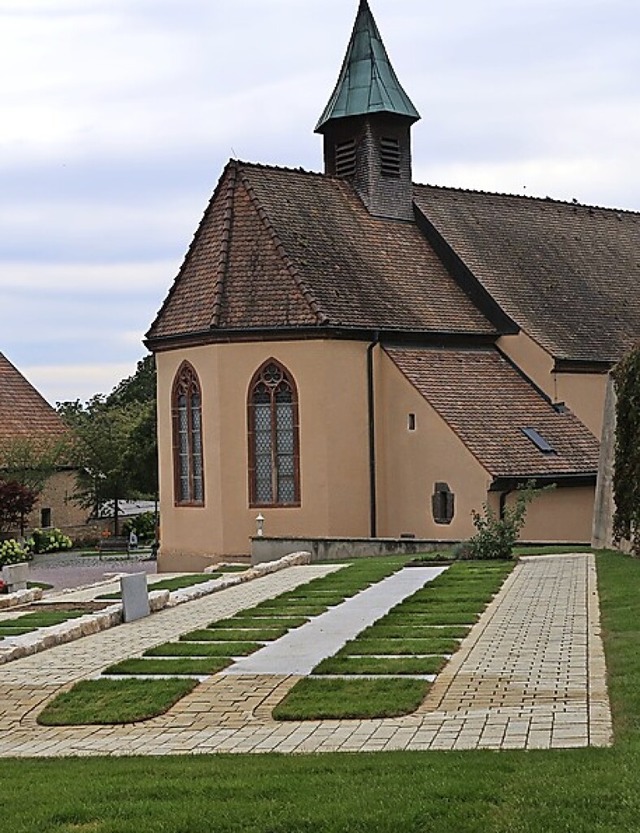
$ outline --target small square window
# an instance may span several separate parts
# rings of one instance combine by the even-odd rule
[[[51,519],[51,508],[42,508],[40,514],[40,524],[41,528],[48,528],[52,526]]]
[[[408,416],[407,426],[409,431],[415,431],[416,429],[416,415],[413,413],[409,413]]]

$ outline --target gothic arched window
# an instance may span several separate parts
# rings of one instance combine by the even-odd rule
[[[298,404],[296,387],[292,377],[277,361],[270,359],[257,371],[250,384],[248,401],[249,461],[249,482],[250,504],[254,506],[300,506],[300,498]]]
[[[202,401],[200,384],[196,372],[189,362],[183,362],[175,377],[172,394],[173,447],[174,473],[174,497],[176,505],[193,505],[200,506],[204,504],[203,452],[202,435]]]

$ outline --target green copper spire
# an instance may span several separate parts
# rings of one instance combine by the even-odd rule
[[[402,87],[391,64],[367,1],[361,0],[354,28],[336,87],[314,131],[322,132],[325,125],[331,120],[375,113],[389,113],[409,118],[414,123],[420,116]]]

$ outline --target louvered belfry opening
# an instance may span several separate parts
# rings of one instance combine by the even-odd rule
[[[380,170],[383,176],[399,178],[401,174],[401,154],[400,143],[397,138],[382,137],[380,140]]]
[[[335,174],[340,177],[353,177],[356,173],[356,140],[353,138],[338,142],[335,144]]]

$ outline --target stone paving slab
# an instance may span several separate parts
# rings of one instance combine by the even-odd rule
[[[0,756],[139,755],[229,752],[292,752],[487,749],[539,749],[610,745],[612,736],[599,625],[595,564],[592,555],[540,557],[521,561],[414,714],[395,719],[314,721],[278,723],[271,718],[271,709],[299,679],[296,675],[211,676],[165,715],[143,723],[109,727],[39,727],[35,718],[48,697],[82,677],[92,676],[109,663],[136,654],[150,646],[297,586],[319,573],[320,567],[297,567],[160,614],[59,649],[0,668]]]

